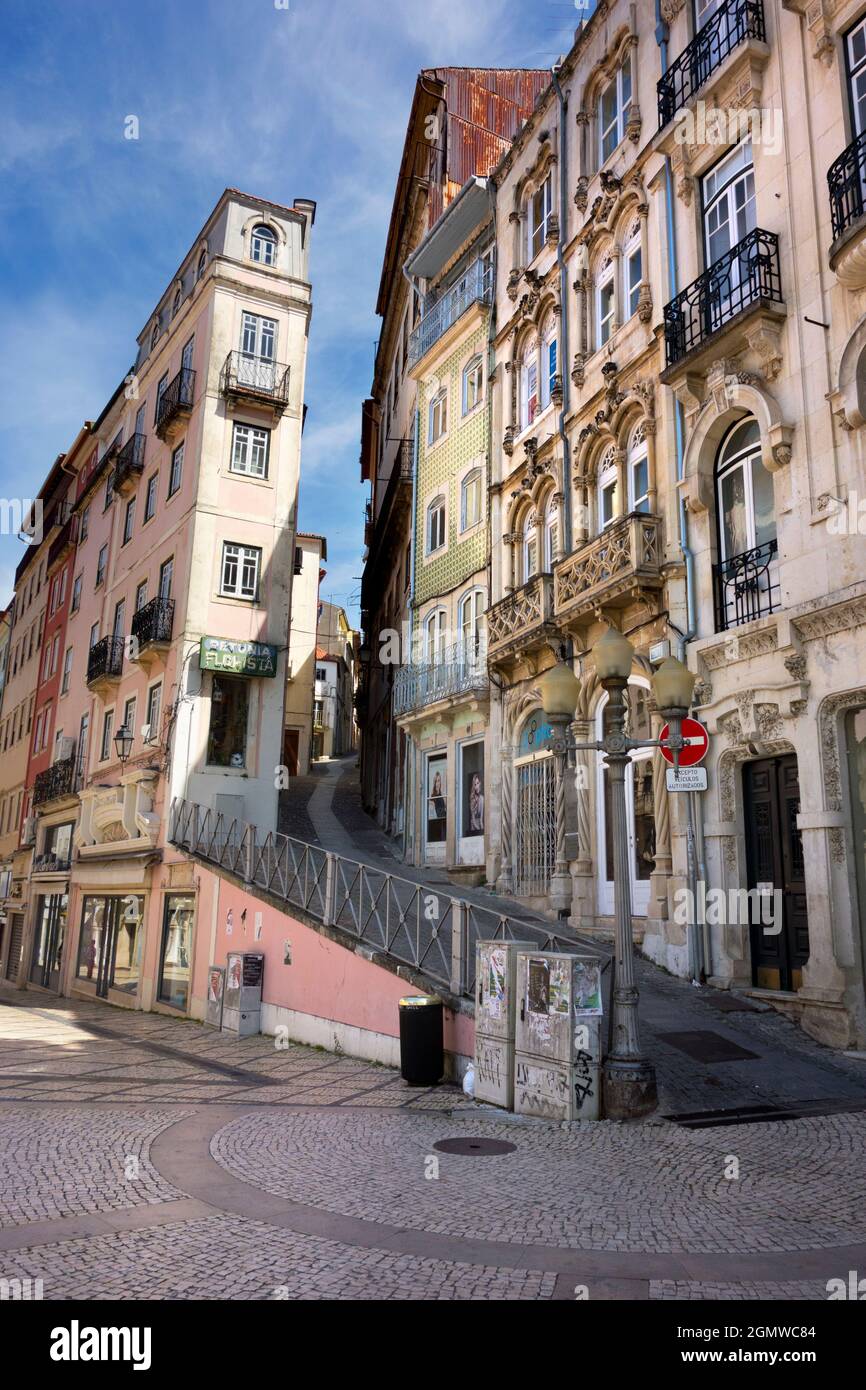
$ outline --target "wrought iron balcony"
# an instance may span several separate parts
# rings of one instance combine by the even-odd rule
[[[767,40],[762,0],[730,0],[712,16],[657,83],[659,129],[663,129],[699,90],[737,47],[746,39]]]
[[[138,644],[138,660],[146,662],[148,651],[155,653],[155,649],[168,646],[172,638],[173,621],[175,604],[173,599],[158,596],[144,605],[134,614],[131,624],[131,634]]]
[[[741,314],[752,308],[783,304],[781,285],[778,238],[775,234],[755,228],[664,308],[664,322],[667,368],[672,367],[723,329]]]
[[[70,795],[75,791],[75,780],[76,761],[73,756],[54,763],[51,767],[36,775],[34,782],[33,805],[41,805],[54,799]]]
[[[777,612],[781,605],[781,593],[778,575],[778,542],[774,539],[713,566],[714,591],[716,610],[716,631],[722,632]]]
[[[141,433],[135,433],[129,438],[116,455],[112,478],[112,489],[121,494],[134,490],[138,477],[143,473],[146,436]]]
[[[830,253],[830,264],[840,282],[853,291],[866,287],[866,187],[866,132],[862,132],[831,165],[827,175],[831,208],[833,243]]]
[[[88,686],[97,686],[101,684],[108,684],[120,678],[122,671],[124,652],[124,641],[122,637],[107,636],[99,640],[91,647],[88,658],[87,678],[86,682]]]
[[[240,351],[235,350],[229,353],[222,369],[220,386],[222,394],[230,405],[239,401],[265,404],[271,408],[276,416],[281,416],[288,404],[289,384],[289,367],[281,363]]]
[[[158,437],[164,441],[169,437],[174,427],[188,417],[193,407],[196,372],[192,368],[182,368],[166,387],[159,402],[155,426]]]
[[[548,632],[553,633],[553,577],[548,572],[534,576],[524,585],[493,605],[486,614],[488,641],[488,652],[491,658],[516,655],[542,645]]]
[[[393,689],[393,713],[398,717],[446,700],[453,702],[463,699],[475,699],[486,694],[489,688],[486,655],[486,644],[482,641],[461,641],[441,653],[438,659],[424,661],[402,667],[396,674]]]
[[[492,295],[492,275],[490,263],[478,258],[458,281],[430,306],[425,302],[425,312],[409,338],[408,364],[411,368],[422,358],[471,305],[477,302],[490,303]]]
[[[610,524],[598,537],[582,546],[556,566],[554,609],[557,618],[592,621],[599,610],[625,607],[644,591],[662,587],[661,566],[663,555],[661,518],[647,513],[633,512]]]

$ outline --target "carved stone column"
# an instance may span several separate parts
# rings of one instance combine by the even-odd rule
[[[500,752],[501,760],[501,815],[500,820],[501,860],[500,871],[496,886],[497,893],[512,896],[514,889],[512,866],[513,818],[512,792],[513,788],[513,763],[514,749],[508,745],[502,745]]]
[[[655,852],[654,867],[650,879],[650,898],[647,917],[658,920],[666,920],[668,916],[668,881],[672,872],[671,832],[669,796],[666,787],[666,763],[659,750],[655,750],[652,760],[653,782],[653,802],[655,833]],[[664,721],[654,707],[652,713],[652,738],[658,738]]]

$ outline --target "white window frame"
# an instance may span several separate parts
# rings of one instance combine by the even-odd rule
[[[478,661],[484,651],[485,643],[485,631],[484,616],[486,609],[486,593],[480,586],[470,590],[461,597],[458,610],[461,644],[464,657],[472,664]]]
[[[74,648],[71,646],[67,648],[64,657],[64,663],[60,691],[61,695],[68,693],[70,682]]]
[[[480,353],[473,356],[464,368],[462,376],[462,413],[464,417],[469,415],[482,403],[484,396],[484,372],[482,355]],[[473,397],[470,402],[470,391]]]
[[[519,406],[520,412],[519,421],[521,434],[533,425],[541,409],[539,389],[539,365],[537,345],[531,342],[524,352],[520,361],[519,394]],[[531,388],[531,378],[533,371],[535,378],[534,393]],[[530,403],[534,398],[535,404],[534,410],[530,410]]]
[[[428,413],[428,447],[432,447],[439,443],[447,434],[448,424],[448,390],[446,386],[442,386],[436,392],[429,402]]]
[[[640,291],[643,280],[643,267],[642,240],[639,230],[629,241],[625,247],[623,259],[624,271],[624,294],[626,309],[626,317],[631,319],[638,311],[640,300]],[[637,268],[637,278],[633,278],[633,268],[636,262]]]
[[[272,267],[276,266],[278,247],[278,239],[275,232],[267,223],[259,222],[252,229],[250,235],[250,259],[255,263]],[[263,230],[267,234],[264,236],[260,235]],[[265,248],[271,248],[267,252]]]
[[[615,522],[620,516],[619,503],[619,474],[615,454],[605,465],[603,461],[599,469],[597,484],[598,506],[598,529],[599,533]],[[611,515],[605,519],[604,497],[606,493],[613,486]]]
[[[610,82],[599,94],[597,111],[599,140],[598,148],[599,168],[603,167],[612,156],[625,137],[626,116],[633,99],[631,76],[630,56],[627,52]],[[615,110],[613,117],[604,125],[604,101],[612,90],[614,94]],[[615,138],[609,149],[605,151],[605,139],[612,134]]]
[[[236,542],[224,541],[222,548],[219,596],[257,603],[261,576],[262,551],[260,547],[254,547]],[[228,575],[233,568],[234,574],[233,580],[228,580]],[[254,577],[252,587],[249,580],[250,571]]]
[[[107,762],[111,756],[114,715],[114,707],[104,711],[99,751],[99,763]]]
[[[447,624],[447,614],[444,608],[437,608],[425,618],[423,632],[424,654],[424,663],[430,665],[440,665],[444,659],[446,648]]]
[[[521,550],[522,583],[526,584],[534,577],[540,573],[539,562],[540,558],[539,551],[537,523],[531,511],[524,521],[522,529]]]
[[[265,427],[245,422],[235,421],[233,425],[229,470],[232,474],[264,480],[268,479],[268,472],[271,431]],[[252,466],[256,460],[260,463],[260,467]]]
[[[544,248],[547,239],[553,206],[552,172],[548,171],[542,183],[530,193],[526,203],[527,242],[527,262],[531,264]]]
[[[608,343],[615,332],[616,320],[616,305],[617,301],[615,267],[615,263],[612,259],[610,264],[599,274],[596,290],[596,316],[597,348],[600,349]],[[607,314],[603,314],[603,295],[609,288],[611,292],[609,309]]]
[[[447,495],[443,492],[438,494],[428,503],[425,514],[425,553],[429,555],[436,554],[445,547],[447,540]],[[434,516],[441,514],[441,521],[434,532]]]
[[[639,511],[648,513],[650,511],[649,494],[650,487],[648,442],[645,437],[635,443],[634,436],[638,431],[633,433],[628,453],[627,469],[629,498],[629,512]],[[641,463],[646,463],[646,490],[642,492],[637,491],[635,479],[636,470]]]
[[[182,440],[171,452],[169,467],[169,476],[167,500],[176,495],[180,490],[182,483],[185,446],[185,440]]]
[[[460,527],[461,533],[472,530],[484,520],[483,478],[483,468],[479,465],[474,465],[465,473],[460,482]],[[477,515],[470,519],[469,512],[469,489],[477,484]]]
[[[144,722],[150,726],[150,735],[145,742],[149,744],[158,743],[159,739],[159,723],[161,711],[162,678],[147,687],[145,710],[146,718]]]

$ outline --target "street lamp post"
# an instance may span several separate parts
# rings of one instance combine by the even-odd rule
[[[589,750],[603,753],[609,773],[614,859],[615,931],[615,973],[612,997],[612,1042],[604,1064],[604,1107],[607,1118],[628,1119],[651,1113],[657,1104],[655,1068],[641,1051],[638,1021],[639,992],[635,983],[626,788],[626,775],[632,749],[665,746],[673,752],[675,764],[686,741],[681,736],[681,722],[688,710],[696,677],[678,660],[669,656],[653,675],[653,692],[658,707],[671,726],[666,740],[633,740],[626,732],[627,705],[626,692],[634,654],[633,646],[611,627],[593,649],[596,673],[608,697],[602,740],[579,744],[569,738],[567,730],[575,712],[581,686],[570,665],[561,662],[542,675],[540,683],[545,714],[554,733],[553,751],[560,761],[560,775],[564,775],[567,752]]]

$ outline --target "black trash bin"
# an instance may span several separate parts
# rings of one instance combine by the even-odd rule
[[[414,996],[402,998],[399,1002],[401,1065],[401,1076],[411,1085],[435,1085],[441,1080],[444,1068],[443,1017],[443,1000],[435,996]]]

